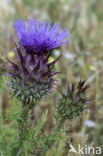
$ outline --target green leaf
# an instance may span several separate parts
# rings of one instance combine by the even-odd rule
[[[42,115],[41,120],[40,118],[37,124],[37,127],[35,129],[32,133],[31,136],[32,138],[38,136],[40,133],[47,119],[47,117],[48,111],[46,109],[46,112]]]

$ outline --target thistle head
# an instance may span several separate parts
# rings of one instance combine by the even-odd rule
[[[34,54],[34,53],[38,55],[41,53],[46,54],[54,49],[58,48],[59,47],[64,44],[66,44],[70,41],[69,40],[65,38],[67,38],[69,34],[66,29],[64,29],[61,31],[59,24],[55,23],[52,28],[51,25],[51,24],[52,23],[43,21],[44,22],[35,21],[32,19],[33,20],[29,20],[27,24],[24,20],[17,20],[15,24],[15,28],[18,40],[18,42],[19,46],[25,48],[26,52],[26,53],[30,53]]]
[[[12,62],[11,60],[7,59],[10,65],[9,66],[9,76],[13,77],[12,78],[10,82],[11,87],[14,94],[15,95],[26,104],[27,103],[33,104],[39,101],[43,98],[48,94],[50,94],[54,85],[56,80],[53,77],[54,75],[60,73],[55,71],[54,70],[54,66],[58,59],[57,59],[54,61],[49,63],[49,60],[50,54],[46,55],[48,56],[42,55],[26,55],[25,52],[26,51],[22,52],[20,48],[17,48],[17,50],[16,61],[17,63]]]
[[[68,43],[68,40],[66,39],[69,35],[66,29],[61,30],[60,32],[60,25],[55,23],[53,27],[51,29],[51,25],[50,22],[37,22],[32,19],[28,21],[28,23],[22,20],[17,20],[15,24],[15,28],[18,40],[16,43],[17,46],[14,48],[18,51],[17,52],[18,55],[15,54],[17,62],[17,63],[12,62],[11,60],[7,59],[10,65],[9,64],[10,71],[9,69],[9,74],[12,78],[11,83],[12,90],[14,94],[15,95],[25,103],[35,103],[46,96],[48,94],[50,94],[56,80],[53,77],[54,75],[60,73],[55,71],[54,70],[54,66],[58,59],[54,60],[53,62],[49,63],[49,58],[53,49],[57,48],[62,45]]]
[[[65,93],[61,92],[61,96],[62,94],[61,99],[60,97],[58,103],[57,108],[58,112],[61,117],[66,120],[67,119],[74,119],[80,116],[87,108],[86,106],[88,102],[90,99],[86,97],[87,90],[89,86],[87,85],[85,85],[85,81],[81,81],[77,84],[79,85],[75,85],[73,82],[70,86],[70,84],[67,85],[67,91]]]

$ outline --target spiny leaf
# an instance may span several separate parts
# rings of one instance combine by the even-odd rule
[[[47,117],[48,111],[46,109],[46,112],[42,115],[41,120],[40,118],[37,124],[37,127],[35,129],[32,133],[31,136],[32,138],[37,136],[37,134],[38,136],[41,131],[47,119]]]

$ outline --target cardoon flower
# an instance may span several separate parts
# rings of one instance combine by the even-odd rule
[[[12,80],[10,82],[11,87],[14,94],[15,95],[21,100],[25,103],[28,103],[33,104],[37,102],[43,98],[48,94],[50,94],[54,84],[56,80],[52,77],[56,74],[60,72],[58,72],[54,71],[54,65],[58,59],[54,60],[54,61],[49,63],[49,58],[50,54],[49,54],[46,56],[41,54],[40,56],[36,55],[25,55],[25,50],[24,53],[23,53],[20,48],[17,48],[17,51],[18,55],[16,55],[17,63],[12,62],[11,60],[7,59],[10,65],[9,66],[10,70],[9,71],[9,76],[13,77],[12,78]]]
[[[17,53],[15,53],[16,59],[16,63],[15,63],[7,58],[7,59],[9,63],[8,68],[9,66],[9,74],[7,75],[11,76],[11,79],[9,83],[14,95],[19,98],[22,102],[23,106],[20,118],[21,120],[17,119],[19,126],[19,138],[17,142],[18,142],[16,147],[13,147],[12,154],[13,155],[23,155],[24,153],[23,149],[24,145],[24,141],[26,140],[29,135],[28,130],[28,117],[30,109],[42,99],[44,99],[47,95],[51,93],[52,89],[56,83],[55,84],[56,80],[52,77],[55,75],[61,72],[54,71],[54,66],[58,59],[58,58],[51,62],[49,60],[51,53],[52,50],[64,44],[68,43],[68,40],[64,41],[63,41],[68,35],[67,31],[65,29],[61,32],[58,24],[54,24],[54,25],[50,30],[50,23],[40,22],[35,22],[34,20],[28,21],[28,22],[27,26],[26,23],[22,20],[18,21],[16,21],[15,27],[17,34],[18,41],[16,41],[16,45],[15,49],[17,50]]]
[[[15,28],[18,40],[18,44],[20,47],[24,47],[26,51],[26,53],[32,53],[39,54],[41,53],[46,54],[54,49],[58,48],[59,47],[64,44],[67,44],[69,40],[65,38],[67,38],[69,34],[66,29],[60,30],[61,29],[59,25],[60,24],[55,23],[52,28],[50,22],[43,22],[35,21],[32,19],[31,21],[30,19],[26,25],[26,22],[22,20],[17,20],[15,24]]]
[[[76,87],[75,84],[72,84],[70,87],[70,84],[68,84],[67,89],[68,90],[64,93],[61,92],[62,97],[59,99],[57,108],[58,112],[63,119],[73,119],[81,115],[83,111],[84,112],[86,108],[87,110],[86,104],[87,106],[87,104],[90,99],[86,97],[87,89],[88,89],[88,85],[85,85],[85,81],[80,81]]]
[[[11,60],[7,59],[10,64],[9,68],[10,66],[9,76],[13,77],[10,83],[12,87],[12,90],[14,94],[15,95],[25,103],[35,103],[46,96],[48,94],[50,94],[56,80],[53,77],[54,75],[60,73],[55,71],[54,70],[54,65],[57,61],[58,59],[54,60],[53,62],[49,63],[49,58],[52,50],[64,44],[68,43],[68,40],[63,41],[68,35],[68,34],[65,28],[61,33],[60,30],[59,24],[55,23],[53,27],[51,29],[51,24],[49,23],[43,22],[36,22],[33,20],[29,20],[27,26],[25,21],[21,20],[17,20],[15,24],[15,29],[17,33],[17,37],[19,41],[17,41],[15,49],[17,49],[17,51],[18,55],[15,54],[17,61],[17,63],[12,62]]]

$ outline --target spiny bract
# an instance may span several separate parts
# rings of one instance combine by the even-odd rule
[[[13,62],[7,58],[8,62],[12,65],[9,65],[9,76],[13,77],[12,78],[12,81],[11,79],[10,84],[12,88],[13,93],[23,101],[23,102],[28,103],[35,103],[43,98],[48,94],[50,94],[54,84],[56,80],[53,77],[54,75],[60,73],[55,71],[54,70],[54,65],[57,61],[59,59],[54,60],[54,61],[49,63],[49,58],[50,54],[46,55],[48,56],[43,55],[37,56],[39,55],[25,55],[25,53],[21,52],[20,48],[17,48],[17,51],[18,55],[16,55],[17,60],[17,64]]]
[[[85,82],[86,81],[80,81],[76,87],[74,83],[70,86],[70,84],[67,85],[67,91],[64,93],[61,92],[62,96],[61,99],[60,97],[58,103],[57,108],[58,112],[63,119],[73,119],[81,115],[84,110],[88,108],[86,106],[87,104],[90,99],[86,97],[86,93],[89,86],[87,85],[84,86]]]

